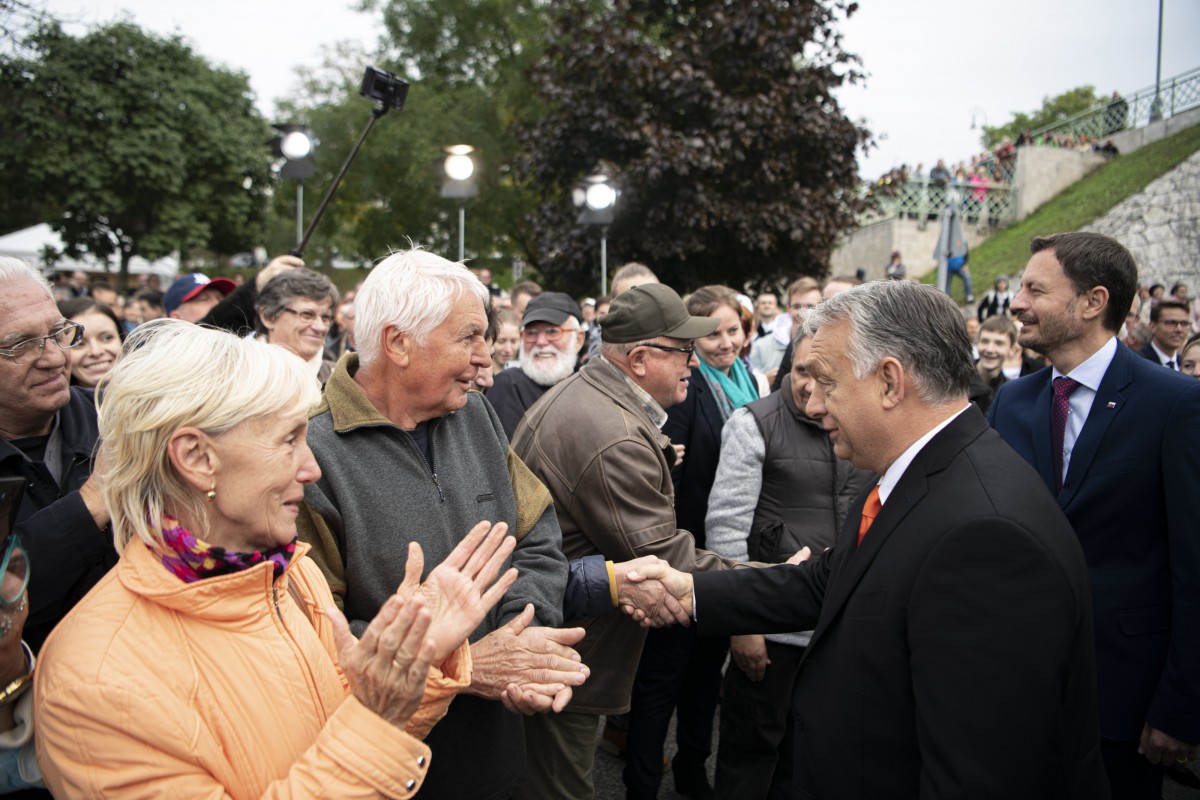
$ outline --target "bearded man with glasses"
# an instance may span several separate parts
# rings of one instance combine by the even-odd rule
[[[550,388],[575,372],[584,338],[581,308],[568,294],[555,292],[546,292],[529,301],[521,323],[519,366],[507,368],[495,376],[494,384],[485,394],[494,408],[507,435],[511,440],[522,417]]]
[[[100,476],[93,474],[93,454],[98,433],[92,390],[69,386],[69,350],[82,342],[83,327],[61,318],[47,282],[39,272],[19,259],[0,258],[0,425],[0,477],[21,478],[27,487],[17,512],[15,529],[33,561],[43,565],[37,581],[31,586],[29,617],[25,627],[25,639],[35,651],[52,628],[117,560],[117,553],[106,530],[110,519],[101,496]]]

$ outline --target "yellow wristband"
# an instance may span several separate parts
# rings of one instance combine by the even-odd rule
[[[610,560],[605,561],[606,570],[608,575],[610,596],[614,609],[618,604],[618,598],[617,581],[615,573],[614,562]]]

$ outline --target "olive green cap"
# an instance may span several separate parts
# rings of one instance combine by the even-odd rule
[[[677,293],[668,286],[660,284],[642,284],[624,292],[613,300],[608,313],[600,319],[602,341],[610,343],[630,343],[661,337],[690,340],[710,335],[720,323],[716,318],[692,316]]]

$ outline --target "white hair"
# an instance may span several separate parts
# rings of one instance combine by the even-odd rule
[[[256,339],[246,339],[221,331],[173,319],[157,319],[138,326],[125,341],[123,356],[103,380],[97,395],[99,433],[106,469],[102,476],[104,501],[111,514],[114,542],[120,552],[135,534],[152,546],[160,545],[159,523],[166,508],[183,508],[202,523],[201,538],[207,533],[207,505],[176,471],[168,458],[168,440],[180,427],[191,426],[215,437],[247,420],[314,406],[320,401],[320,388],[306,362],[287,351]]]
[[[15,257],[0,256],[0,283],[25,278],[32,280],[44,289],[53,300],[53,290],[43,273],[23,260]]]
[[[418,344],[424,344],[430,333],[448,318],[453,303],[464,292],[478,299],[484,310],[490,301],[488,289],[465,266],[414,246],[414,249],[393,253],[373,268],[355,298],[356,322],[356,341],[359,347],[360,363],[365,366],[375,362],[381,354],[383,332],[386,328],[393,327],[413,337]]]

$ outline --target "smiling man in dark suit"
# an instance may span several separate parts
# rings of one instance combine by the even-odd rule
[[[852,507],[834,548],[804,565],[662,577],[694,614],[700,634],[772,633],[815,628],[794,689],[795,785],[797,798],[896,800],[922,798],[1030,798],[1094,800],[1108,796],[1099,754],[1091,607],[1084,558],[1068,523],[1033,470],[992,431],[966,397],[972,375],[971,346],[954,302],[931,286],[887,281],[856,287],[816,307],[804,325],[814,336],[807,367],[815,382],[805,411],[828,431],[838,456],[877,474]]]
[[[1194,759],[1200,737],[1200,508],[1200,383],[1139,356],[1115,339],[1137,288],[1137,267],[1130,253],[1113,239],[1094,233],[1066,233],[1032,240],[1032,253],[1012,308],[1022,325],[1019,342],[1044,354],[1053,366],[1002,386],[991,408],[990,423],[1040,474],[1073,526],[1088,562],[1094,595],[1102,751],[1115,798],[1159,799],[1162,791],[1163,765]]]

